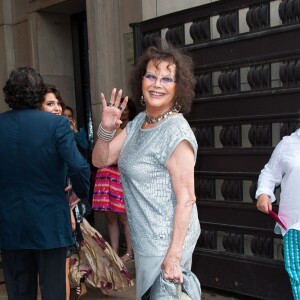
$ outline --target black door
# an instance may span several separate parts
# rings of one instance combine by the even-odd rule
[[[89,144],[89,148],[84,154],[89,162],[93,145],[93,139],[92,116],[91,104],[90,87],[89,69],[88,48],[88,37],[87,26],[86,11],[79,14],[73,15],[71,19],[72,23],[73,56],[74,58],[74,69],[75,89],[77,120],[79,127],[83,127],[86,131],[88,135]]]

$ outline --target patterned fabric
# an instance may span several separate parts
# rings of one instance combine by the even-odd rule
[[[283,238],[284,242],[284,253],[285,267],[287,272],[288,272],[292,288],[294,299],[300,299],[300,231],[292,229],[285,234]]]
[[[170,117],[155,127],[148,129],[142,129],[141,127],[145,119],[145,112],[138,115],[135,119],[126,126],[127,135],[119,156],[118,165],[121,173],[123,190],[124,190],[126,208],[134,252],[141,255],[150,256],[164,256],[170,244],[173,229],[174,215],[176,204],[176,196],[172,184],[169,172],[166,166],[168,159],[180,142],[184,140],[188,141],[193,148],[196,161],[197,151],[197,142],[193,132],[182,114],[178,114]],[[200,227],[196,205],[193,205],[190,221],[183,248],[187,249],[195,245],[200,234]]]
[[[104,238],[88,223],[86,219],[84,219],[80,225],[84,240],[81,244],[79,254],[72,255],[70,259],[70,281],[71,287],[76,287],[80,282],[80,278],[86,278],[84,282],[87,286],[99,288],[104,295],[114,291],[121,291],[134,285],[132,278],[124,264],[119,257]]]
[[[124,213],[126,212],[120,174],[118,167],[114,165],[106,167],[97,170],[96,178],[93,195],[92,208],[99,211],[110,211],[120,213]]]

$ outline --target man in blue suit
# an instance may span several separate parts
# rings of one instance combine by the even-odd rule
[[[89,186],[90,167],[78,151],[68,120],[64,117],[43,112],[38,109],[44,90],[44,84],[41,76],[32,67],[23,67],[12,71],[3,89],[6,102],[12,110],[0,114],[0,246],[2,257],[4,273],[9,300],[36,300],[37,286],[38,277],[43,300],[66,300],[65,273],[66,247],[73,244],[70,214],[70,206],[64,191],[67,166],[74,193],[80,198],[88,198]],[[75,195],[71,199],[76,200]]]

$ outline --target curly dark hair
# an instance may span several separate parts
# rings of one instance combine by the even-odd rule
[[[67,108],[71,110],[73,116],[73,109],[69,107],[66,107],[66,106],[61,96],[60,92],[56,87],[56,86],[48,84],[45,84],[44,91],[42,98],[40,102],[40,106],[39,106],[40,108],[42,104],[45,100],[45,98],[46,94],[51,93],[53,93],[61,106],[63,111]]]
[[[44,92],[45,85],[41,76],[35,69],[31,67],[25,66],[16,69],[11,72],[7,81],[3,89],[4,94],[5,98],[5,102],[13,109],[19,109],[28,108],[35,109],[39,108],[39,105]]]
[[[132,96],[133,100],[139,102],[142,95],[142,78],[146,72],[147,66],[150,61],[154,61],[157,65],[162,62],[167,62],[171,65],[175,64],[176,68],[176,87],[173,102],[181,106],[181,113],[187,113],[190,111],[192,100],[195,95],[194,91],[196,82],[193,72],[193,63],[191,58],[187,55],[178,50],[173,48],[169,49],[161,49],[153,47],[149,47],[138,60],[137,64],[133,68],[129,82],[131,88]]]

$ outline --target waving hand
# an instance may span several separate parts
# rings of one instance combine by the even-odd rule
[[[108,102],[107,104],[105,97],[103,93],[102,92],[100,96],[102,103],[103,107],[102,116],[102,125],[105,130],[109,131],[113,131],[118,128],[119,128],[122,123],[120,119],[122,113],[125,109],[128,101],[128,97],[125,97],[121,105],[122,90],[120,89],[116,96],[116,89],[115,87],[112,91],[109,104]]]

